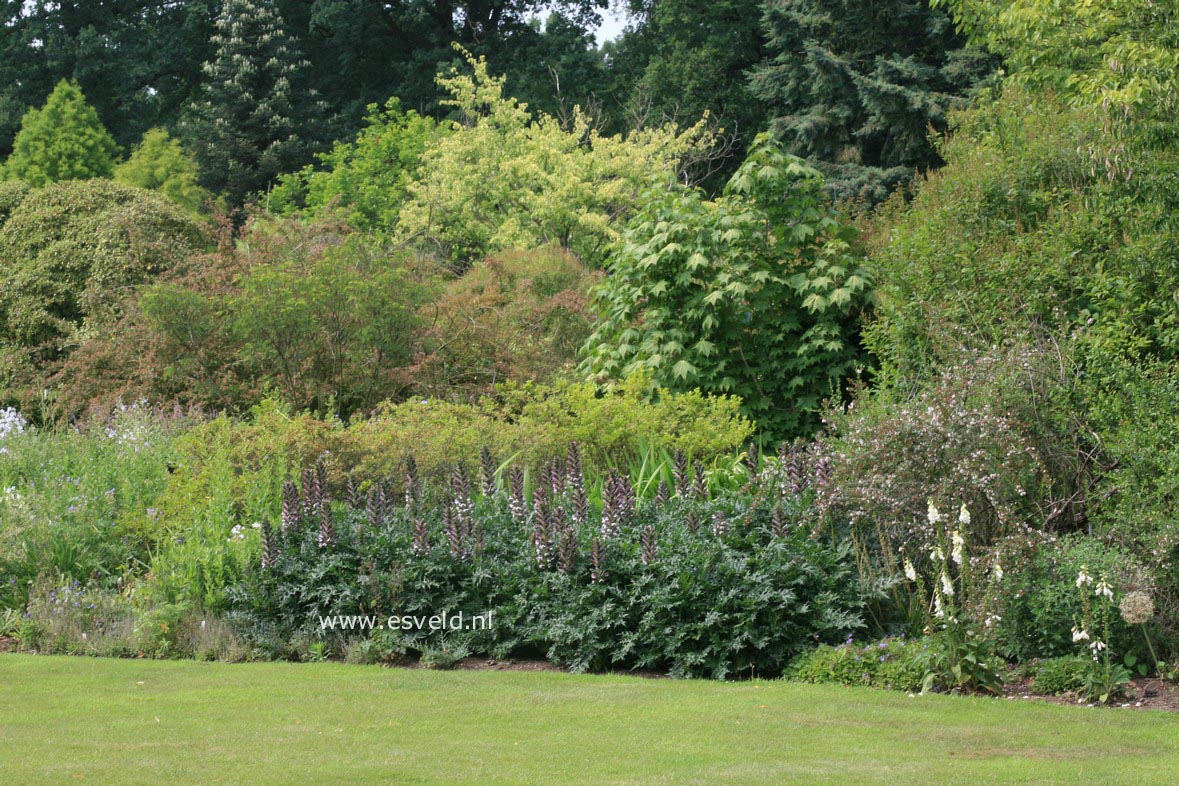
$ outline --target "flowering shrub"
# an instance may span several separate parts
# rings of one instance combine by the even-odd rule
[[[928,553],[925,571],[919,573],[911,558],[904,562],[905,577],[916,586],[916,592],[925,612],[925,632],[937,641],[929,671],[924,675],[923,692],[935,687],[999,692],[1002,681],[998,671],[1000,663],[985,633],[999,618],[988,610],[988,596],[978,590],[989,584],[993,586],[1004,580],[1002,565],[994,561],[987,570],[988,576],[972,576],[972,570],[983,565],[975,565],[968,552],[966,534],[971,523],[971,516],[965,504],[961,505],[956,529],[946,531],[942,515],[931,499],[928,504],[926,521],[934,536],[934,544]]]
[[[104,416],[94,416],[70,428],[44,428],[16,437],[24,419],[10,411],[4,416],[10,430],[0,441],[0,577],[0,607],[24,609],[31,586],[38,576],[47,575],[109,588],[150,560],[161,536],[157,502],[169,479],[168,464],[174,459],[173,440],[188,419],[184,414],[160,412],[137,405],[125,405]]]
[[[827,417],[834,436],[819,448],[831,465],[832,479],[822,503],[836,518],[848,520],[859,533],[868,535],[885,558],[901,548],[927,551],[935,544],[936,530],[924,514],[927,500],[954,498],[969,490],[968,503],[973,514],[967,536],[984,547],[1005,534],[1028,532],[1030,523],[1046,522],[1050,510],[1049,477],[1040,455],[1024,429],[990,393],[996,360],[980,358],[945,369],[932,383],[909,398],[898,400],[895,395],[884,393],[861,396],[852,408]]]
[[[1148,588],[1151,576],[1130,550],[1121,545],[1077,534],[1059,538],[1043,535],[1022,539],[1013,538],[999,543],[994,552],[1002,558],[1006,573],[1003,590],[995,595],[995,610],[1001,617],[992,632],[998,651],[1006,657],[1022,661],[1038,658],[1066,656],[1077,650],[1069,632],[1084,608],[1074,586],[1078,570],[1085,564],[1097,575],[1105,575],[1113,587],[1131,590]],[[1110,621],[1111,629],[1109,638],[1122,651],[1144,656],[1143,642],[1131,625],[1115,615]]]
[[[330,502],[320,468],[304,473],[302,488],[287,484],[281,521],[261,528],[248,574],[229,591],[231,621],[258,646],[277,656],[296,656],[293,635],[325,636],[333,650],[343,651],[342,634],[321,630],[320,618],[343,614],[430,615],[443,611],[492,612],[494,624],[488,631],[398,631],[400,644],[390,647],[389,631],[382,631],[381,649],[421,653],[461,650],[495,657],[543,656],[576,670],[663,669],[675,675],[724,677],[779,674],[792,657],[815,641],[838,641],[862,627],[863,594],[848,545],[816,538],[790,505],[763,504],[747,492],[712,497],[689,481],[640,497],[626,477],[614,472],[588,493],[576,449],[566,460],[526,473],[515,467],[500,472],[489,460],[474,481],[460,465],[444,483],[426,483],[410,463],[396,503],[380,484],[345,492],[343,504]]]
[[[24,432],[28,424],[26,419],[15,409],[10,407],[0,410],[0,441],[12,434],[20,434]],[[6,452],[4,448],[0,445],[0,452]]]
[[[1082,566],[1077,576],[1075,583],[1082,607],[1082,613],[1072,629],[1072,641],[1089,654],[1091,659],[1082,690],[1084,696],[1089,700],[1104,703],[1120,695],[1126,685],[1131,679],[1131,674],[1122,662],[1115,659],[1110,644],[1115,605],[1115,592],[1103,574],[1095,583],[1086,566]]]

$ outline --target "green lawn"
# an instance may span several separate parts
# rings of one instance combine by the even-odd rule
[[[1028,702],[944,697],[909,698],[904,694],[769,682],[723,683],[537,673],[436,672],[325,664],[220,664],[0,655],[0,782],[7,784],[97,783],[102,784],[576,784],[995,783],[1175,783],[1179,776],[1179,715],[1055,706]]]

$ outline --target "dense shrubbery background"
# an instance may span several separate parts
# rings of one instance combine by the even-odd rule
[[[568,2],[543,26],[515,4],[479,35],[434,15],[405,58],[355,50],[360,5],[229,0],[215,9],[172,3],[175,54],[219,79],[188,76],[120,103],[126,84],[29,64],[24,40],[62,51],[49,6],[27,9],[0,30],[0,72],[20,62],[28,73],[0,91],[0,217],[0,633],[44,650],[120,654],[454,661],[464,654],[546,657],[578,669],[657,669],[685,675],[779,674],[856,684],[996,691],[1004,659],[1047,687],[1105,701],[1142,668],[1164,675],[1179,651],[1178,277],[1177,20],[1172,7],[1140,0],[1102,4],[764,2],[756,14],[668,1],[632,5],[635,25],[615,44],[594,48],[586,31],[594,5]],[[467,636],[340,635],[316,629],[318,614],[425,612],[441,605],[496,613],[493,632]],[[131,46],[139,27],[91,10],[150,71],[156,55]],[[288,35],[287,26],[331,36],[332,46]],[[373,92],[388,83],[405,87],[400,99]],[[538,62],[565,87],[546,88]],[[898,37],[908,19],[923,35]]]

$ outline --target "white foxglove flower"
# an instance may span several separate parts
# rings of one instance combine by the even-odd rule
[[[940,546],[934,546],[930,553],[930,559],[935,562],[944,562],[945,556]]]
[[[992,574],[996,582],[1001,582],[1004,576],[1004,572],[1000,563],[996,562],[993,568]]]
[[[941,599],[941,596],[935,594],[934,601],[934,616],[938,618],[944,618],[945,613]]]
[[[971,521],[971,516],[964,502],[960,508],[958,521],[961,525],[969,525]]]
[[[904,563],[904,574],[907,580],[912,581],[916,581],[917,576],[915,568],[910,560],[906,559]]]
[[[1114,593],[1111,587],[1103,577],[1097,584],[1095,588],[1095,595],[1098,597],[1104,597],[1110,600],[1114,599]]]
[[[1090,637],[1087,631],[1078,628],[1074,626],[1072,630],[1072,639],[1074,643],[1088,640]]]
[[[1076,581],[1076,586],[1079,588],[1093,583],[1093,579],[1087,572],[1087,568],[1082,566],[1078,574]]]
[[[952,597],[954,594],[954,587],[948,575],[943,573],[941,577],[941,585],[943,593],[948,597]]]
[[[928,500],[927,519],[931,525],[934,525],[941,521],[942,517],[934,503],[932,498]]]
[[[956,530],[951,534],[952,546],[951,557],[956,564],[962,564],[965,541],[960,531]]]

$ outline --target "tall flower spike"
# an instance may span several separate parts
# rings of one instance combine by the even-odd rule
[[[726,515],[720,511],[714,511],[713,516],[712,533],[719,539],[723,539],[728,532],[729,528],[729,521]]]
[[[774,536],[780,538],[785,537],[787,533],[788,522],[784,508],[781,503],[777,503],[773,507],[771,514],[771,530]]]
[[[490,498],[496,493],[495,465],[493,457],[489,448],[485,446],[481,450],[481,461],[480,490],[483,497]]]
[[[657,557],[657,536],[655,528],[653,524],[648,523],[642,529],[640,535],[640,543],[641,559],[644,565],[649,565],[655,561]]]
[[[316,474],[316,485],[318,496],[317,503],[329,498],[328,475],[326,461],[322,455],[317,461],[315,466]]]
[[[550,488],[554,496],[560,494],[565,488],[567,476],[562,462],[558,459],[555,459],[548,464],[548,477]]]
[[[661,507],[668,501],[670,494],[668,487],[664,479],[660,479],[657,490],[654,502],[657,507]]]
[[[693,491],[693,496],[698,500],[703,500],[708,498],[708,485],[703,467],[697,464],[695,468],[695,473]]]
[[[602,495],[602,513],[601,534],[607,538],[617,537],[621,533],[622,518],[623,514],[620,509],[622,505],[617,473],[615,470],[610,470],[603,482]]]
[[[787,477],[790,491],[793,496],[797,496],[801,494],[805,488],[804,471],[802,458],[798,451],[792,450],[789,457],[786,467]]]
[[[365,509],[366,513],[366,518],[370,526],[374,528],[378,528],[384,525],[384,513],[380,498],[380,485],[377,484],[370,488],[367,497]]]
[[[320,528],[318,538],[318,544],[320,548],[327,548],[335,544],[336,536],[330,501],[323,499],[320,505]]]
[[[421,486],[416,459],[412,453],[407,456],[405,464],[405,494],[406,506],[412,509],[421,501]]]
[[[603,581],[605,577],[605,552],[601,538],[595,535],[591,540],[590,553],[590,568],[591,580],[595,583],[599,583]]]
[[[281,531],[286,532],[295,526],[299,519],[302,503],[298,489],[293,481],[288,481],[283,484],[282,493],[281,520]]]
[[[952,546],[951,553],[951,559],[957,564],[961,565],[964,558],[964,553],[965,541],[960,531],[956,529],[951,535],[951,542]]]
[[[589,519],[589,503],[584,484],[579,474],[571,489],[571,502],[573,510],[573,519],[576,524],[583,525],[587,523]]]
[[[350,474],[346,475],[345,494],[345,499],[348,506],[353,510],[359,510],[361,507],[361,502],[359,490],[354,477]]]
[[[450,504],[445,504],[442,509],[442,522],[443,530],[448,542],[451,556],[455,558],[461,558],[463,555],[462,533],[456,520],[455,512]]]
[[[470,485],[464,465],[460,463],[456,465],[452,474],[452,497],[456,524],[461,536],[465,537],[470,534],[473,523],[473,503],[471,497]]]
[[[277,542],[271,527],[268,521],[261,522],[261,541],[262,547],[261,564],[262,570],[268,570],[274,567],[278,557],[278,549]]]
[[[509,470],[509,508],[513,519],[517,522],[523,524],[526,519],[526,506],[524,473],[521,468],[513,466]]]
[[[304,467],[301,473],[301,501],[304,515],[310,515],[314,513],[318,510],[318,503],[315,498],[315,493],[316,479],[315,472],[313,467]]]
[[[673,467],[674,489],[675,495],[681,497],[686,498],[690,493],[690,482],[689,469],[687,457],[683,450],[677,449],[675,453]]]
[[[750,441],[747,446],[744,458],[744,464],[748,474],[751,479],[756,479],[759,474],[760,466],[760,452],[754,442]]]
[[[560,533],[558,548],[558,569],[564,573],[568,573],[572,571],[576,559],[577,549],[577,539],[575,530],[571,528],[566,528]]]
[[[575,478],[582,479],[582,464],[579,443],[572,440],[569,444],[566,457],[565,472],[567,481],[571,486],[574,482]]]
[[[413,550],[416,554],[423,555],[430,551],[429,531],[426,523],[422,518],[418,517],[414,519],[412,532],[413,538]]]
[[[824,492],[830,483],[832,474],[832,468],[830,459],[824,456],[818,462],[815,473],[815,483],[816,489],[820,492]]]
[[[533,490],[533,541],[537,563],[543,569],[550,567],[552,556],[552,535],[548,494],[548,489],[542,483]]]

